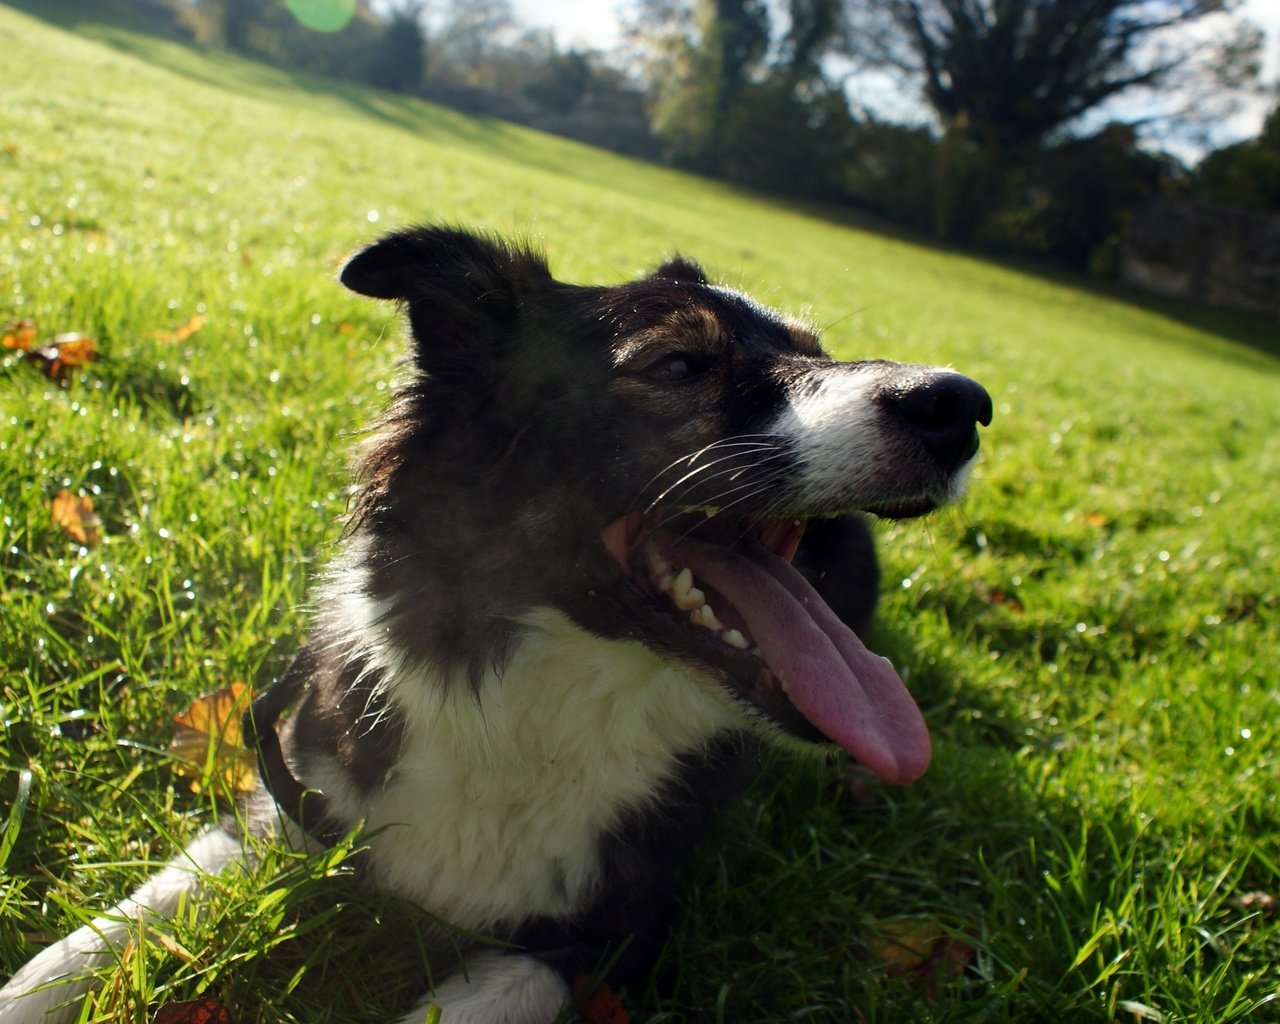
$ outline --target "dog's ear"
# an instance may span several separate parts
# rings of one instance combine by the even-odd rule
[[[686,283],[705,285],[709,283],[708,279],[703,269],[697,262],[681,255],[677,255],[665,262],[650,275],[653,279],[662,279]]]
[[[417,227],[389,234],[353,255],[339,272],[340,283],[360,294],[404,303],[408,308],[419,362],[430,365],[434,355],[493,338],[493,328],[508,328],[518,319],[521,303],[537,286],[552,282],[546,261],[530,251],[508,245],[496,239],[452,227]]]
[[[410,303],[444,291],[454,298],[487,301],[493,292],[503,292],[509,283],[550,279],[545,261],[527,250],[512,247],[499,240],[460,229],[430,226],[406,229],[386,235],[350,257],[339,273],[339,281],[351,290],[370,297],[399,300]]]

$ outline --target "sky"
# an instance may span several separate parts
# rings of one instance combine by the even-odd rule
[[[560,45],[608,49],[619,41],[619,12],[626,0],[513,0],[517,16],[529,25],[552,28]],[[1280,0],[1243,0],[1242,12],[1266,31],[1263,74],[1265,80],[1280,88]],[[1240,110],[1219,123],[1212,143],[1219,146],[1257,135],[1264,117],[1274,101],[1274,92],[1270,98],[1261,96],[1246,102]],[[875,108],[888,115],[907,117],[917,101],[892,97],[890,88],[882,81],[868,82]],[[1195,144],[1181,143],[1170,147],[1186,160],[1193,161],[1203,154]]]

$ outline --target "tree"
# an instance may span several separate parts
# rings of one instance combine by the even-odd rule
[[[519,28],[511,0],[447,0],[438,14],[439,25],[433,34],[433,76],[445,81],[492,89],[500,85],[493,73],[494,57],[518,35]]]
[[[1174,158],[1142,149],[1131,126],[1113,124],[1088,137],[1066,139],[1047,147],[1025,171],[1027,181],[1021,202],[1007,212],[1004,221],[994,226],[1002,233],[991,240],[992,244],[1020,251],[1048,255],[1075,268],[1110,275],[1118,271],[1122,239],[1132,211],[1148,198],[1174,193],[1183,168]]]
[[[1192,193],[1199,199],[1280,213],[1280,105],[1276,105],[1267,117],[1260,135],[1256,138],[1230,146],[1209,154],[1196,169],[1192,181]]]
[[[849,112],[842,91],[826,80],[821,60],[840,31],[840,0],[787,0],[785,30],[774,36],[783,23],[774,21],[764,0],[640,0],[626,29],[637,67],[648,85],[652,130],[665,144],[667,158],[677,164],[758,187],[795,194],[829,193],[840,172],[838,166]]]
[[[777,63],[796,79],[812,80],[825,77],[822,60],[833,48],[849,48],[841,0],[787,0],[788,26],[782,40],[781,51]]]
[[[198,0],[198,5],[211,13],[217,25],[217,30],[223,44],[230,49],[242,52],[247,51],[249,33],[259,6],[254,0]]]
[[[529,80],[521,90],[524,95],[545,109],[558,114],[568,114],[579,105],[592,87],[595,73],[586,54],[574,50],[562,53],[553,51],[535,66]]]
[[[1219,19],[1214,34],[1179,31],[1237,7],[1240,0],[848,0],[850,54],[865,64],[909,73],[921,82],[923,96],[946,130],[957,130],[981,145],[1003,151],[1035,145],[1107,101],[1135,88],[1169,86],[1178,72],[1193,65],[1207,67],[1203,54],[1210,45],[1224,58],[1214,68],[1225,78],[1239,73],[1260,45],[1260,35],[1244,22]]]
[[[373,49],[368,74],[370,82],[380,87],[400,91],[413,91],[421,82],[424,74],[426,50],[425,37],[421,22],[421,6],[417,3],[410,4],[392,11]]]
[[[722,174],[725,162],[728,124],[748,84],[759,77],[770,42],[769,14],[763,0],[641,0],[625,29],[650,87],[653,130],[666,144],[670,161],[709,174]]]

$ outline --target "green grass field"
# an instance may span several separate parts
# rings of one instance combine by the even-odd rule
[[[935,765],[918,785],[887,791],[848,782],[845,766],[775,757],[691,871],[681,920],[653,986],[624,996],[636,1022],[1280,1021],[1280,918],[1265,897],[1280,897],[1280,325],[1128,297],[928,248],[566,142],[370,91],[312,80],[140,34],[102,16],[41,2],[26,12],[0,7],[6,85],[0,111],[0,322],[33,318],[42,340],[65,330],[91,335],[101,355],[59,387],[16,351],[0,352],[0,976],[135,884],[208,820],[210,805],[173,772],[172,719],[195,696],[238,680],[265,685],[306,636],[308,580],[341,532],[347,446],[385,399],[399,343],[393,310],[346,294],[331,279],[344,253],[385,228],[428,219],[478,225],[536,240],[564,280],[618,282],[677,250],[699,258],[717,278],[821,324],[835,353],[954,365],[986,383],[998,409],[967,502],[922,522],[880,526],[886,590],[872,644],[891,656],[918,696],[935,736]],[[408,907],[370,903],[338,861],[275,855],[249,879],[222,879],[208,909],[129,949],[85,1020],[147,1022],[161,1003],[209,994],[231,1006],[238,1024],[392,1019],[424,989]],[[885,966],[886,939],[948,936],[972,955],[968,968],[923,979]],[[83,548],[52,522],[51,501],[63,489],[92,498],[104,540]],[[172,334],[198,314],[204,326],[182,339]]]

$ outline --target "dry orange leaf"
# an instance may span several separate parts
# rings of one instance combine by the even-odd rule
[[[2,341],[5,346],[22,352],[30,364],[41,369],[52,379],[65,384],[68,373],[96,358],[97,354],[95,343],[90,337],[78,332],[68,332],[55,335],[50,342],[38,346],[34,345],[36,330],[34,321],[24,320],[17,324],[7,325]]]
[[[991,604],[1003,606],[1015,613],[1020,613],[1024,611],[1024,607],[1019,599],[997,588],[993,588],[988,591],[988,598]]]
[[[181,343],[203,328],[205,321],[201,314],[194,314],[187,323],[173,331],[156,330],[153,335],[159,340],[168,343]]]
[[[89,337],[76,331],[55,335],[51,344],[33,352],[42,358],[52,357],[47,367],[47,371],[50,377],[60,382],[64,379],[68,371],[83,366],[97,357],[95,342]]]
[[[256,784],[256,757],[244,744],[241,721],[253,694],[245,683],[237,681],[215,692],[197,698],[187,711],[174,717],[175,731],[168,749],[175,756],[174,769],[179,775],[189,778],[191,790],[197,794],[211,788],[217,795],[225,797],[251,791]]]
[[[972,963],[977,951],[973,946],[948,934],[940,925],[931,921],[912,922],[881,922],[877,927],[880,938],[870,944],[874,954],[885,963],[887,976],[905,979],[929,1001],[936,999],[938,979],[945,976],[957,977]]]
[[[607,983],[598,981],[585,974],[578,974],[574,980],[574,996],[579,1002],[579,1011],[584,1024],[631,1024],[631,1017]]]
[[[84,495],[77,496],[65,489],[58,492],[52,500],[51,512],[54,523],[76,542],[88,548],[94,547],[101,542],[101,523],[94,512],[92,500]]]
[[[0,342],[3,347],[25,352],[29,350],[31,345],[36,340],[37,330],[35,321],[30,319],[24,319],[19,321],[8,323],[1,329],[3,333]]]
[[[199,1000],[167,1003],[160,1007],[153,1019],[153,1024],[233,1024],[233,1019],[226,1005],[213,997]]]

